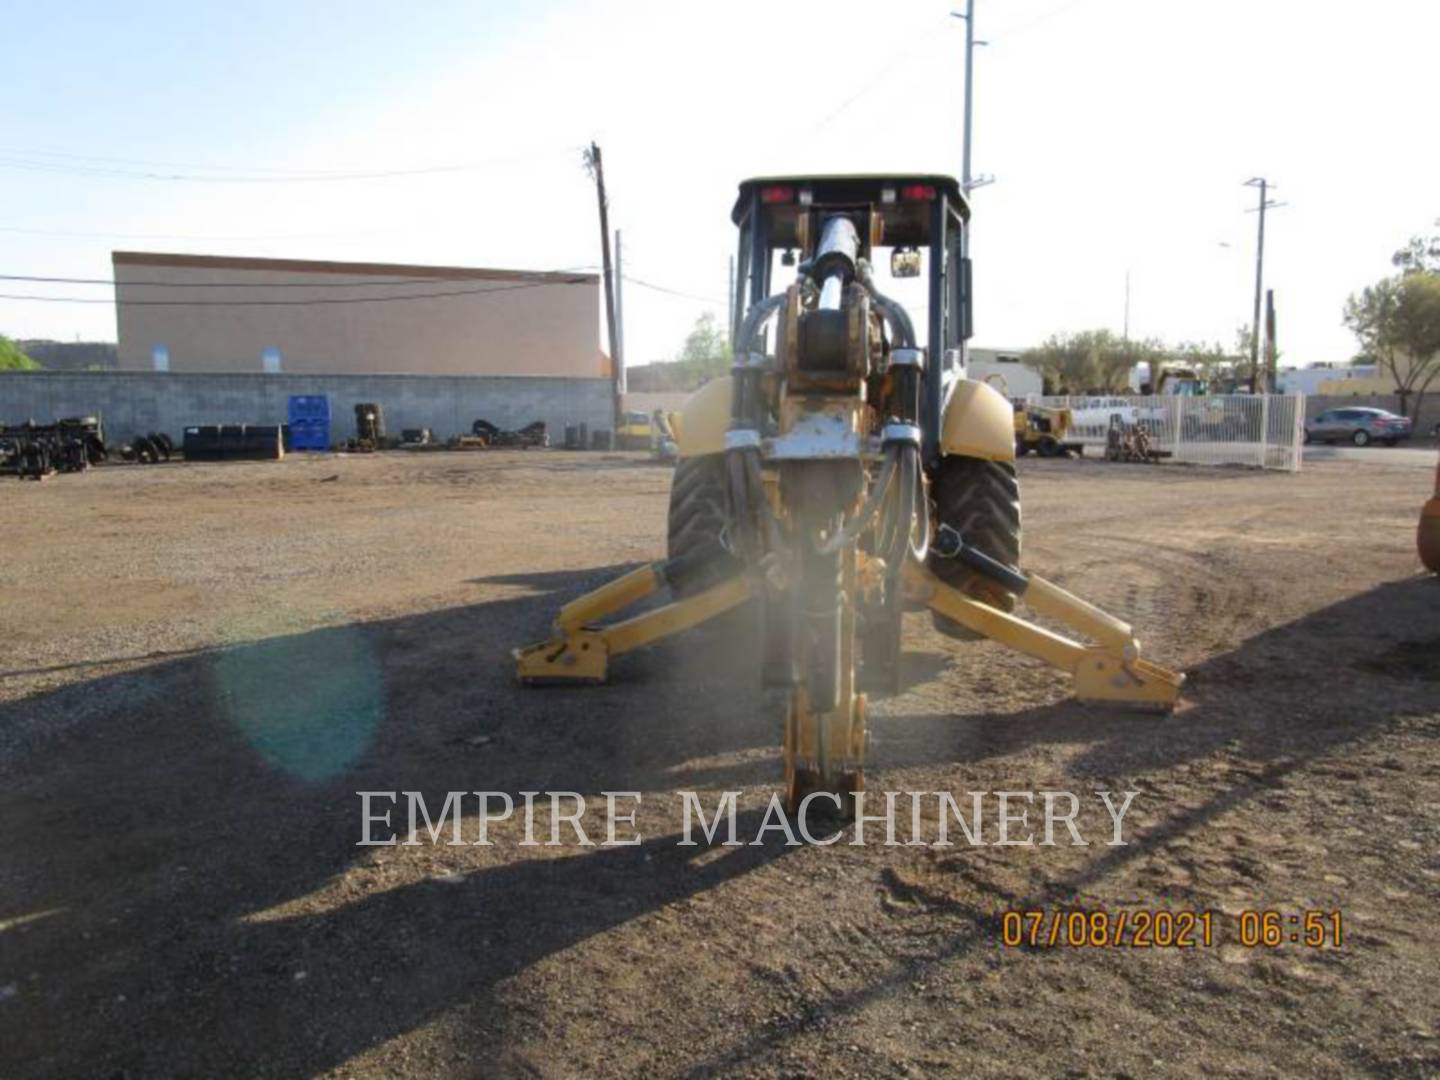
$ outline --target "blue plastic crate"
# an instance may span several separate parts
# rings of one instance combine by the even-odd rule
[[[323,421],[328,427],[331,417],[331,411],[328,395],[291,395],[288,400],[288,419],[292,425],[302,421]]]
[[[330,424],[328,418],[319,420],[301,418],[292,420],[290,426],[290,445],[295,450],[328,450],[331,444],[330,433]]]

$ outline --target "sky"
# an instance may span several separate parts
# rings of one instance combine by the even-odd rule
[[[603,148],[612,226],[623,231],[626,358],[631,365],[674,357],[697,317],[710,310],[724,320],[734,187],[744,176],[855,171],[960,172],[964,57],[962,2],[538,0],[523,3],[253,0],[242,5],[75,1],[46,5],[0,0],[7,58],[0,116],[0,274],[108,279],[111,249],[538,269],[594,267],[600,260],[595,198],[580,152],[593,138]],[[1347,360],[1357,347],[1340,319],[1345,296],[1389,272],[1390,252],[1440,219],[1440,141],[1433,136],[1433,43],[1440,39],[1440,3],[1375,0],[1363,5],[1291,0],[977,0],[973,168],[996,179],[973,193],[976,345],[1023,348],[1058,332],[1124,327],[1128,275],[1130,335],[1231,344],[1252,311],[1255,265],[1254,175],[1269,178],[1280,205],[1267,216],[1265,284],[1275,289],[1282,365]],[[0,332],[12,338],[115,339],[108,286],[0,281],[0,293],[93,299],[93,304],[0,299]]]

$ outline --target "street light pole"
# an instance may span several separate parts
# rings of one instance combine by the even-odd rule
[[[1122,338],[1127,344],[1129,339],[1130,305],[1130,272],[1128,268],[1125,273],[1124,312],[1124,317]]]

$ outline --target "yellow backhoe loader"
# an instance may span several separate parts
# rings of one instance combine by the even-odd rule
[[[561,608],[549,639],[514,651],[518,677],[527,684],[603,682],[613,658],[753,600],[763,605],[765,633],[760,677],[787,700],[781,736],[787,807],[796,813],[812,795],[838,798],[864,788],[867,693],[898,690],[901,615],[906,606],[927,605],[940,629],[957,637],[989,637],[1071,673],[1079,698],[1171,708],[1185,678],[1144,659],[1130,626],[1032,573],[1023,572],[1014,410],[1003,394],[960,376],[971,327],[971,265],[967,252],[969,209],[953,177],[898,174],[755,179],[742,183],[732,217],[739,230],[732,373],[697,390],[674,423],[679,458],[672,483],[666,560],[636,570]],[[875,265],[888,250],[891,278],[925,278],[927,322],[923,341],[904,306],[881,291]],[[670,603],[618,621],[604,622],[646,596],[668,587]],[[1083,642],[1017,617],[1016,602],[1088,639]],[[776,265],[796,267],[794,281],[771,292]]]

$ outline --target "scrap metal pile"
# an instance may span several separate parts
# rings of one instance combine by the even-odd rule
[[[1170,456],[1170,452],[1157,449],[1149,429],[1142,423],[1126,423],[1117,415],[1111,417],[1106,439],[1105,460],[1113,462],[1133,462],[1153,464],[1162,458]]]
[[[40,425],[31,420],[19,425],[0,424],[0,472],[12,473],[23,479],[40,480],[57,472],[81,472],[108,457],[99,419],[95,417],[62,418],[49,425]]]
[[[472,426],[473,437],[484,439],[486,447],[501,447],[541,448],[549,446],[549,438],[546,424],[542,421],[535,421],[516,431],[504,430],[484,418],[475,420]]]
[[[152,433],[136,438],[127,443],[121,444],[120,455],[123,460],[139,464],[153,464],[170,461],[175,449],[173,441],[169,435],[164,433]]]

